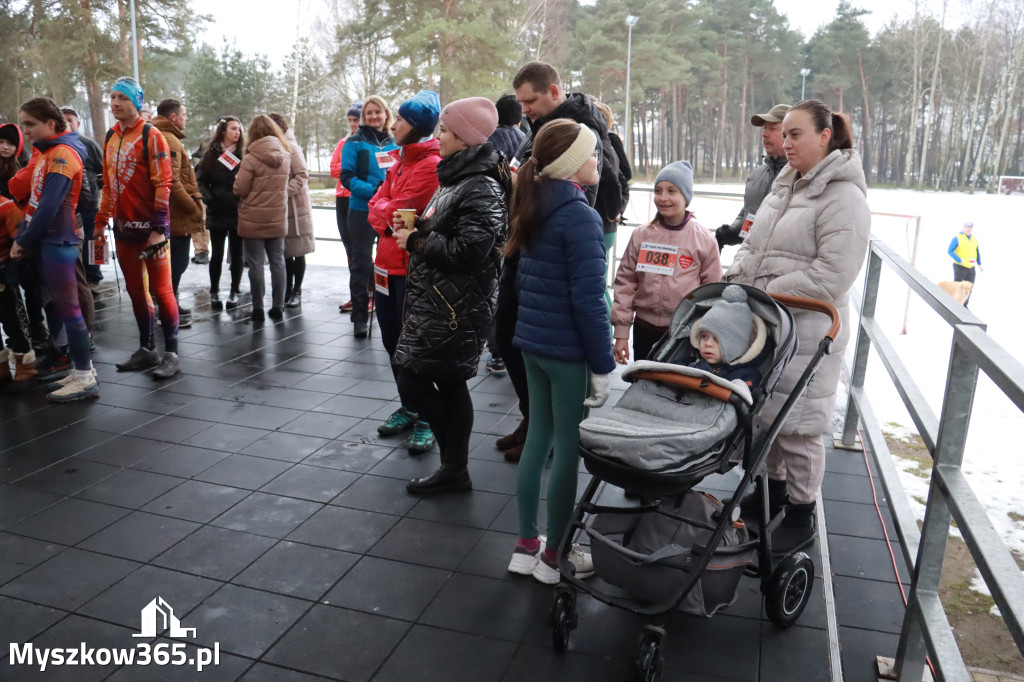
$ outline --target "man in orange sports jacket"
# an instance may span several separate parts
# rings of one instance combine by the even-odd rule
[[[140,347],[127,361],[117,364],[118,371],[137,371],[155,367],[153,377],[159,379],[169,378],[181,371],[177,351],[179,313],[172,285],[169,252],[169,196],[172,183],[172,168],[168,144],[163,135],[140,116],[144,98],[142,87],[133,78],[121,77],[113,86],[110,96],[111,111],[117,122],[107,133],[103,151],[104,185],[94,233],[96,241],[103,241],[108,220],[113,217],[116,253],[132,303],[140,334]],[[157,298],[165,342],[165,352],[162,358],[154,346],[155,312],[149,288]]]

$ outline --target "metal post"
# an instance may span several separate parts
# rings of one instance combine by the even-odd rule
[[[809,74],[810,76],[811,70],[808,68],[803,68],[800,70],[800,74],[802,77],[802,82],[801,101],[805,100],[805,95],[806,79]]]
[[[852,396],[854,390],[863,387],[866,375],[866,368],[871,348],[869,337],[862,324],[859,324],[853,364],[850,379],[850,396],[847,402],[847,410],[844,423],[841,441],[843,445],[851,447],[854,443],[859,420],[859,412]],[[860,314],[862,319],[874,318],[883,260],[869,244],[869,261],[866,269]]]
[[[916,268],[916,257],[918,246],[921,220],[921,216],[917,216],[916,221],[915,235],[912,250],[910,256],[910,264]],[[908,322],[911,299],[911,290],[908,284],[907,298],[906,300],[902,334],[906,336],[908,329]]]
[[[130,0],[131,27],[132,39],[133,71],[135,81],[140,83],[138,59],[138,42],[136,22],[135,0]]]
[[[627,55],[626,83],[625,98],[625,137],[624,144],[627,160],[631,163],[631,128],[630,115],[631,111],[630,92],[631,52],[631,36],[632,30],[640,18],[634,15],[627,15],[625,22],[628,28]]]

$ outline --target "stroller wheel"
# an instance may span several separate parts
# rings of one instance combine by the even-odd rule
[[[781,627],[789,627],[797,621],[809,600],[814,577],[814,565],[810,558],[802,551],[785,558],[776,568],[771,577],[765,592],[765,607],[767,615],[772,622]]]
[[[641,640],[637,655],[636,663],[637,681],[642,682],[657,682],[661,677],[663,659],[660,653],[661,639],[656,635],[644,634]]]
[[[556,651],[564,651],[567,647],[571,631],[577,625],[577,617],[574,593],[568,590],[559,590],[555,597],[550,616],[552,628],[552,644]]]

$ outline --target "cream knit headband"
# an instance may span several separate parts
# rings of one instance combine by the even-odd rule
[[[597,145],[597,138],[594,132],[588,127],[581,124],[578,134],[574,142],[558,157],[538,172],[543,177],[549,179],[567,179],[579,170],[595,150]]]

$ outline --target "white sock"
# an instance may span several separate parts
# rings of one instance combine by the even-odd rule
[[[77,382],[85,384],[92,384],[95,380],[91,367],[84,370],[75,369],[75,378]]]

